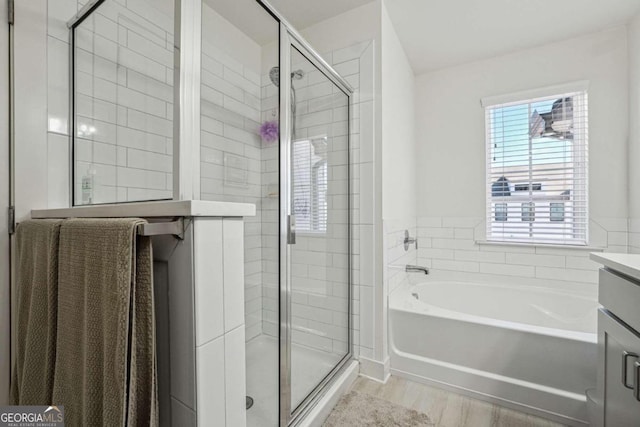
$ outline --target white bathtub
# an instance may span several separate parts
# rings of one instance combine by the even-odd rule
[[[433,281],[399,288],[389,297],[390,317],[391,369],[392,374],[453,389],[472,396],[576,426],[587,425],[585,389],[594,387],[596,382],[597,350],[596,320],[598,303],[594,299],[538,288]]]

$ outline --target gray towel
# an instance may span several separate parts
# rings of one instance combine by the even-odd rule
[[[56,341],[58,275],[58,248],[61,220],[29,220],[19,224],[16,231],[16,252],[17,256],[16,267],[16,319],[17,323],[15,356],[16,360],[13,373],[11,392],[11,403],[15,405],[51,405],[54,372]]]
[[[152,283],[152,255],[150,238],[136,236],[136,226],[145,221],[138,219],[72,219],[64,222],[60,230],[59,281],[57,345],[53,397],[54,404],[65,405],[65,421],[71,426],[158,426],[156,365],[155,352],[155,326]]]

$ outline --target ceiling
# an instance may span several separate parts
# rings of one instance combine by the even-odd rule
[[[338,15],[355,8],[371,2],[373,0],[276,0],[269,0],[269,3],[277,9],[284,17],[288,21],[297,29],[301,30],[317,23]]]
[[[640,0],[427,0],[385,0],[388,12],[402,44],[416,74],[452,66],[566,39],[600,30],[624,23],[640,11]]]
[[[273,19],[258,5],[256,0],[204,0],[204,2],[259,44],[263,45],[272,42],[278,36],[278,28]],[[373,0],[267,0],[295,29],[300,30],[370,2]]]

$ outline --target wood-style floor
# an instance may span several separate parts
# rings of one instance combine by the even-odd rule
[[[392,376],[385,385],[362,377],[358,377],[352,389],[362,393],[367,393],[396,404],[410,408],[427,414],[437,427],[558,427],[562,425],[544,419],[443,390]]]

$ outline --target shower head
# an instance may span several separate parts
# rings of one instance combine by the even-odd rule
[[[280,74],[279,67],[276,66],[271,68],[269,75],[270,79],[275,86],[279,87],[279,82]],[[304,76],[304,72],[300,69],[296,70],[291,73],[291,78],[297,80],[301,80]]]

